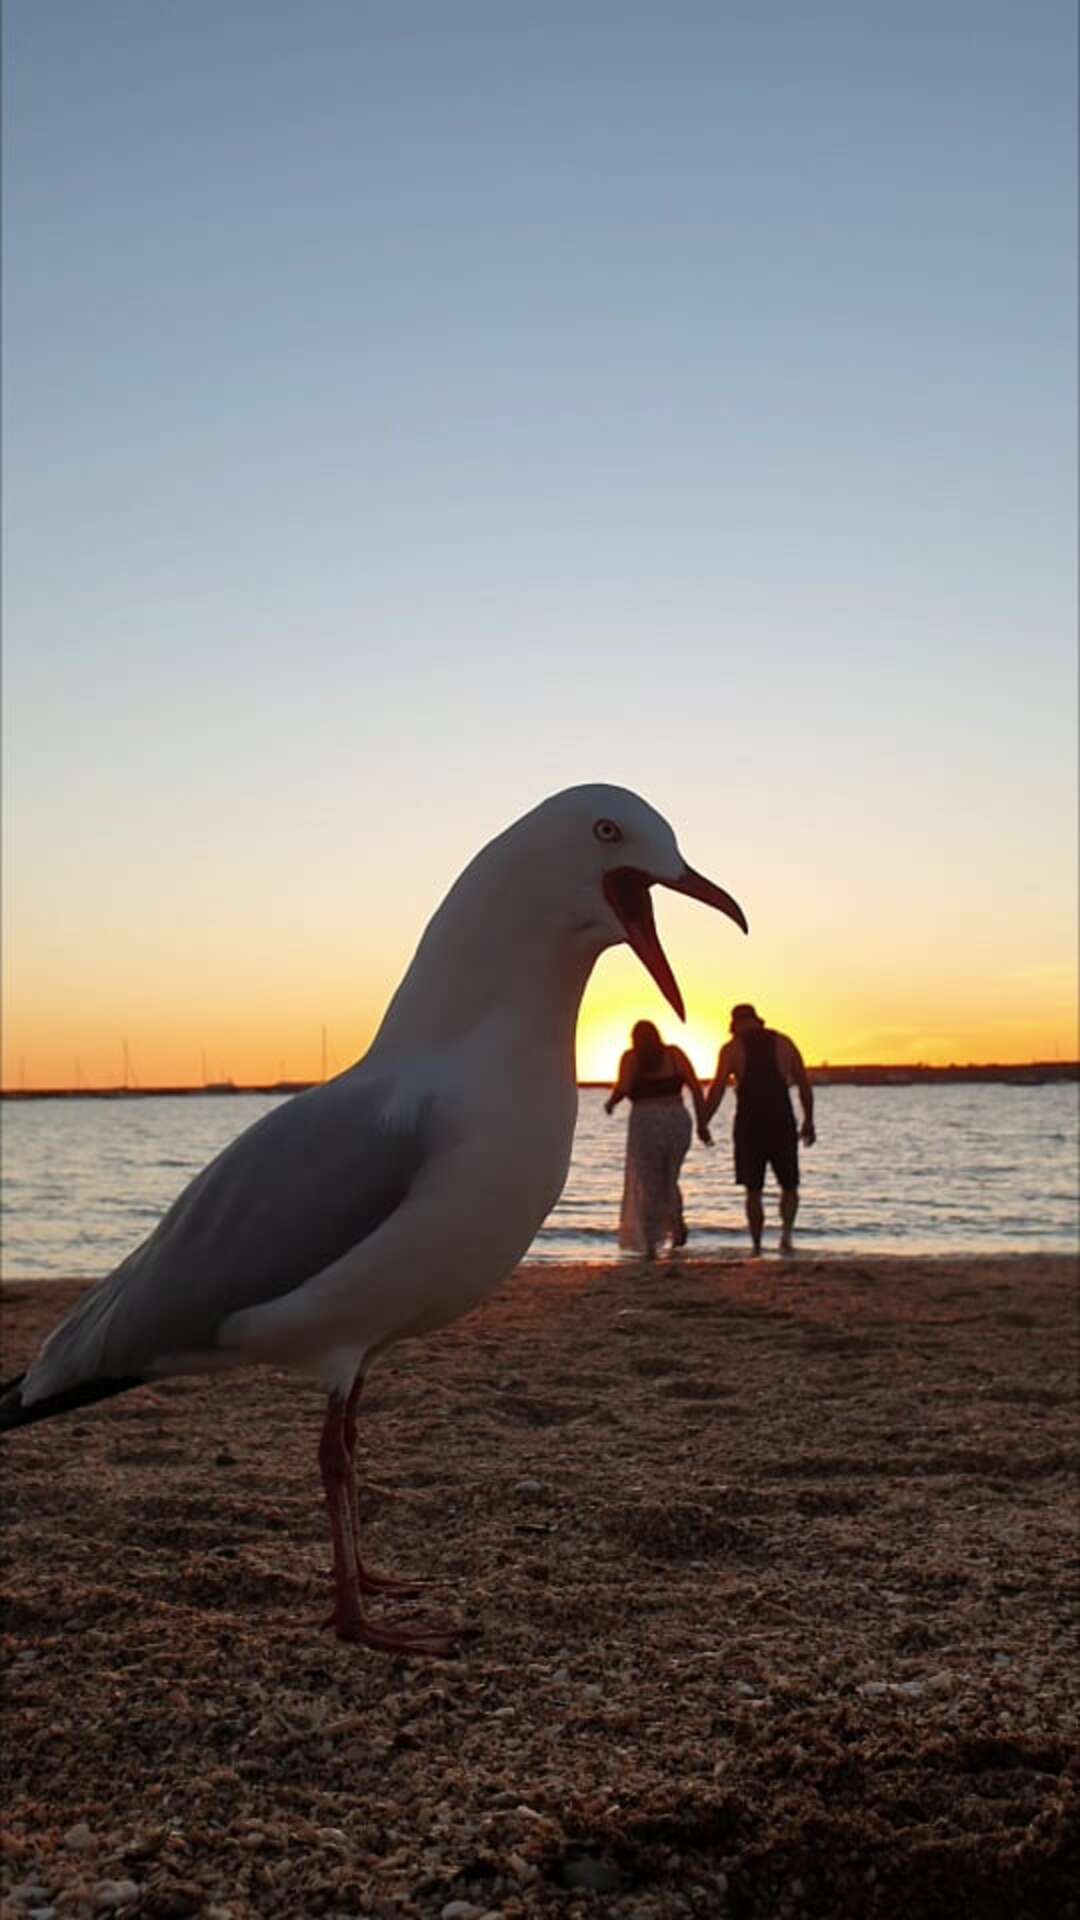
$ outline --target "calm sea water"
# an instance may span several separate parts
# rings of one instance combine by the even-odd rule
[[[817,1146],[803,1153],[803,1193],[797,1235],[808,1251],[1076,1251],[1080,1229],[1078,1186],[1078,1091],[1074,1085],[1043,1086],[825,1087],[816,1090]],[[190,1177],[279,1098],[261,1095],[6,1103],[0,1159],[4,1273],[9,1277],[101,1276],[143,1238]],[[627,1108],[607,1119],[601,1093],[587,1089],[582,1093],[572,1166],[565,1194],[533,1245],[533,1259],[614,1259]],[[725,1107],[712,1151],[693,1145],[683,1173],[692,1251],[742,1251],[746,1243],[739,1190],[732,1183],[729,1116]],[[766,1191],[770,1239],[774,1241],[775,1198]]]

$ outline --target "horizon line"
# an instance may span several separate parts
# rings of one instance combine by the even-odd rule
[[[1080,1079],[1080,1059],[1036,1059],[1025,1062],[975,1061],[942,1063],[869,1061],[853,1063],[807,1063],[808,1075],[826,1083],[832,1078],[843,1080],[859,1074],[886,1077],[895,1084],[906,1078],[938,1078],[965,1075],[1005,1079],[1034,1074],[1053,1079]],[[121,1083],[40,1087],[0,1086],[0,1099],[143,1097],[191,1096],[203,1093],[226,1094],[296,1093],[310,1090],[341,1076],[337,1074],[322,1078],[285,1078],[272,1081],[235,1082],[228,1078],[217,1081],[153,1083],[142,1086]],[[613,1080],[588,1078],[575,1081],[579,1090],[610,1089]],[[704,1085],[712,1076],[699,1076]]]

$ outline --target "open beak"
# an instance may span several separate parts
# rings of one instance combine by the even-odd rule
[[[603,883],[605,895],[624,930],[628,942],[680,1018],[685,1020],[685,1008],[681,993],[657,934],[650,896],[651,877],[634,868],[618,868],[605,875]],[[716,908],[736,923],[744,932],[748,932],[747,920],[736,901],[724,890],[687,866],[678,878],[660,883]]]

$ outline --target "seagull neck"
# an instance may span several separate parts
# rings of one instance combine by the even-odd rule
[[[575,1069],[575,1034],[581,998],[599,951],[591,942],[534,939],[526,945],[511,934],[504,942],[490,940],[482,954],[421,948],[392,1000],[370,1051],[390,1055],[451,1046],[494,1022],[505,1029],[507,1046],[513,1051],[519,1039],[524,1050],[562,1055],[572,1076]]]

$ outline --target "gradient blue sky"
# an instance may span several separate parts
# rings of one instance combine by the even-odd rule
[[[1076,1047],[1076,18],[1071,0],[874,4],[365,4],[358,0],[8,0],[5,9],[5,1083],[115,1078],[123,1034],[148,1078],[197,1078],[202,1050],[238,1077],[317,1070],[320,1023],[330,1021],[338,1064],[360,1050],[440,891],[476,845],[547,792],[581,778],[625,781],[667,811],[689,856],[745,900],[756,943],[738,951],[680,902],[660,911],[702,1038],[732,997],[755,997],[817,1057],[1010,1058]],[[629,955],[605,958],[586,1011],[596,1043],[656,1004]]]

